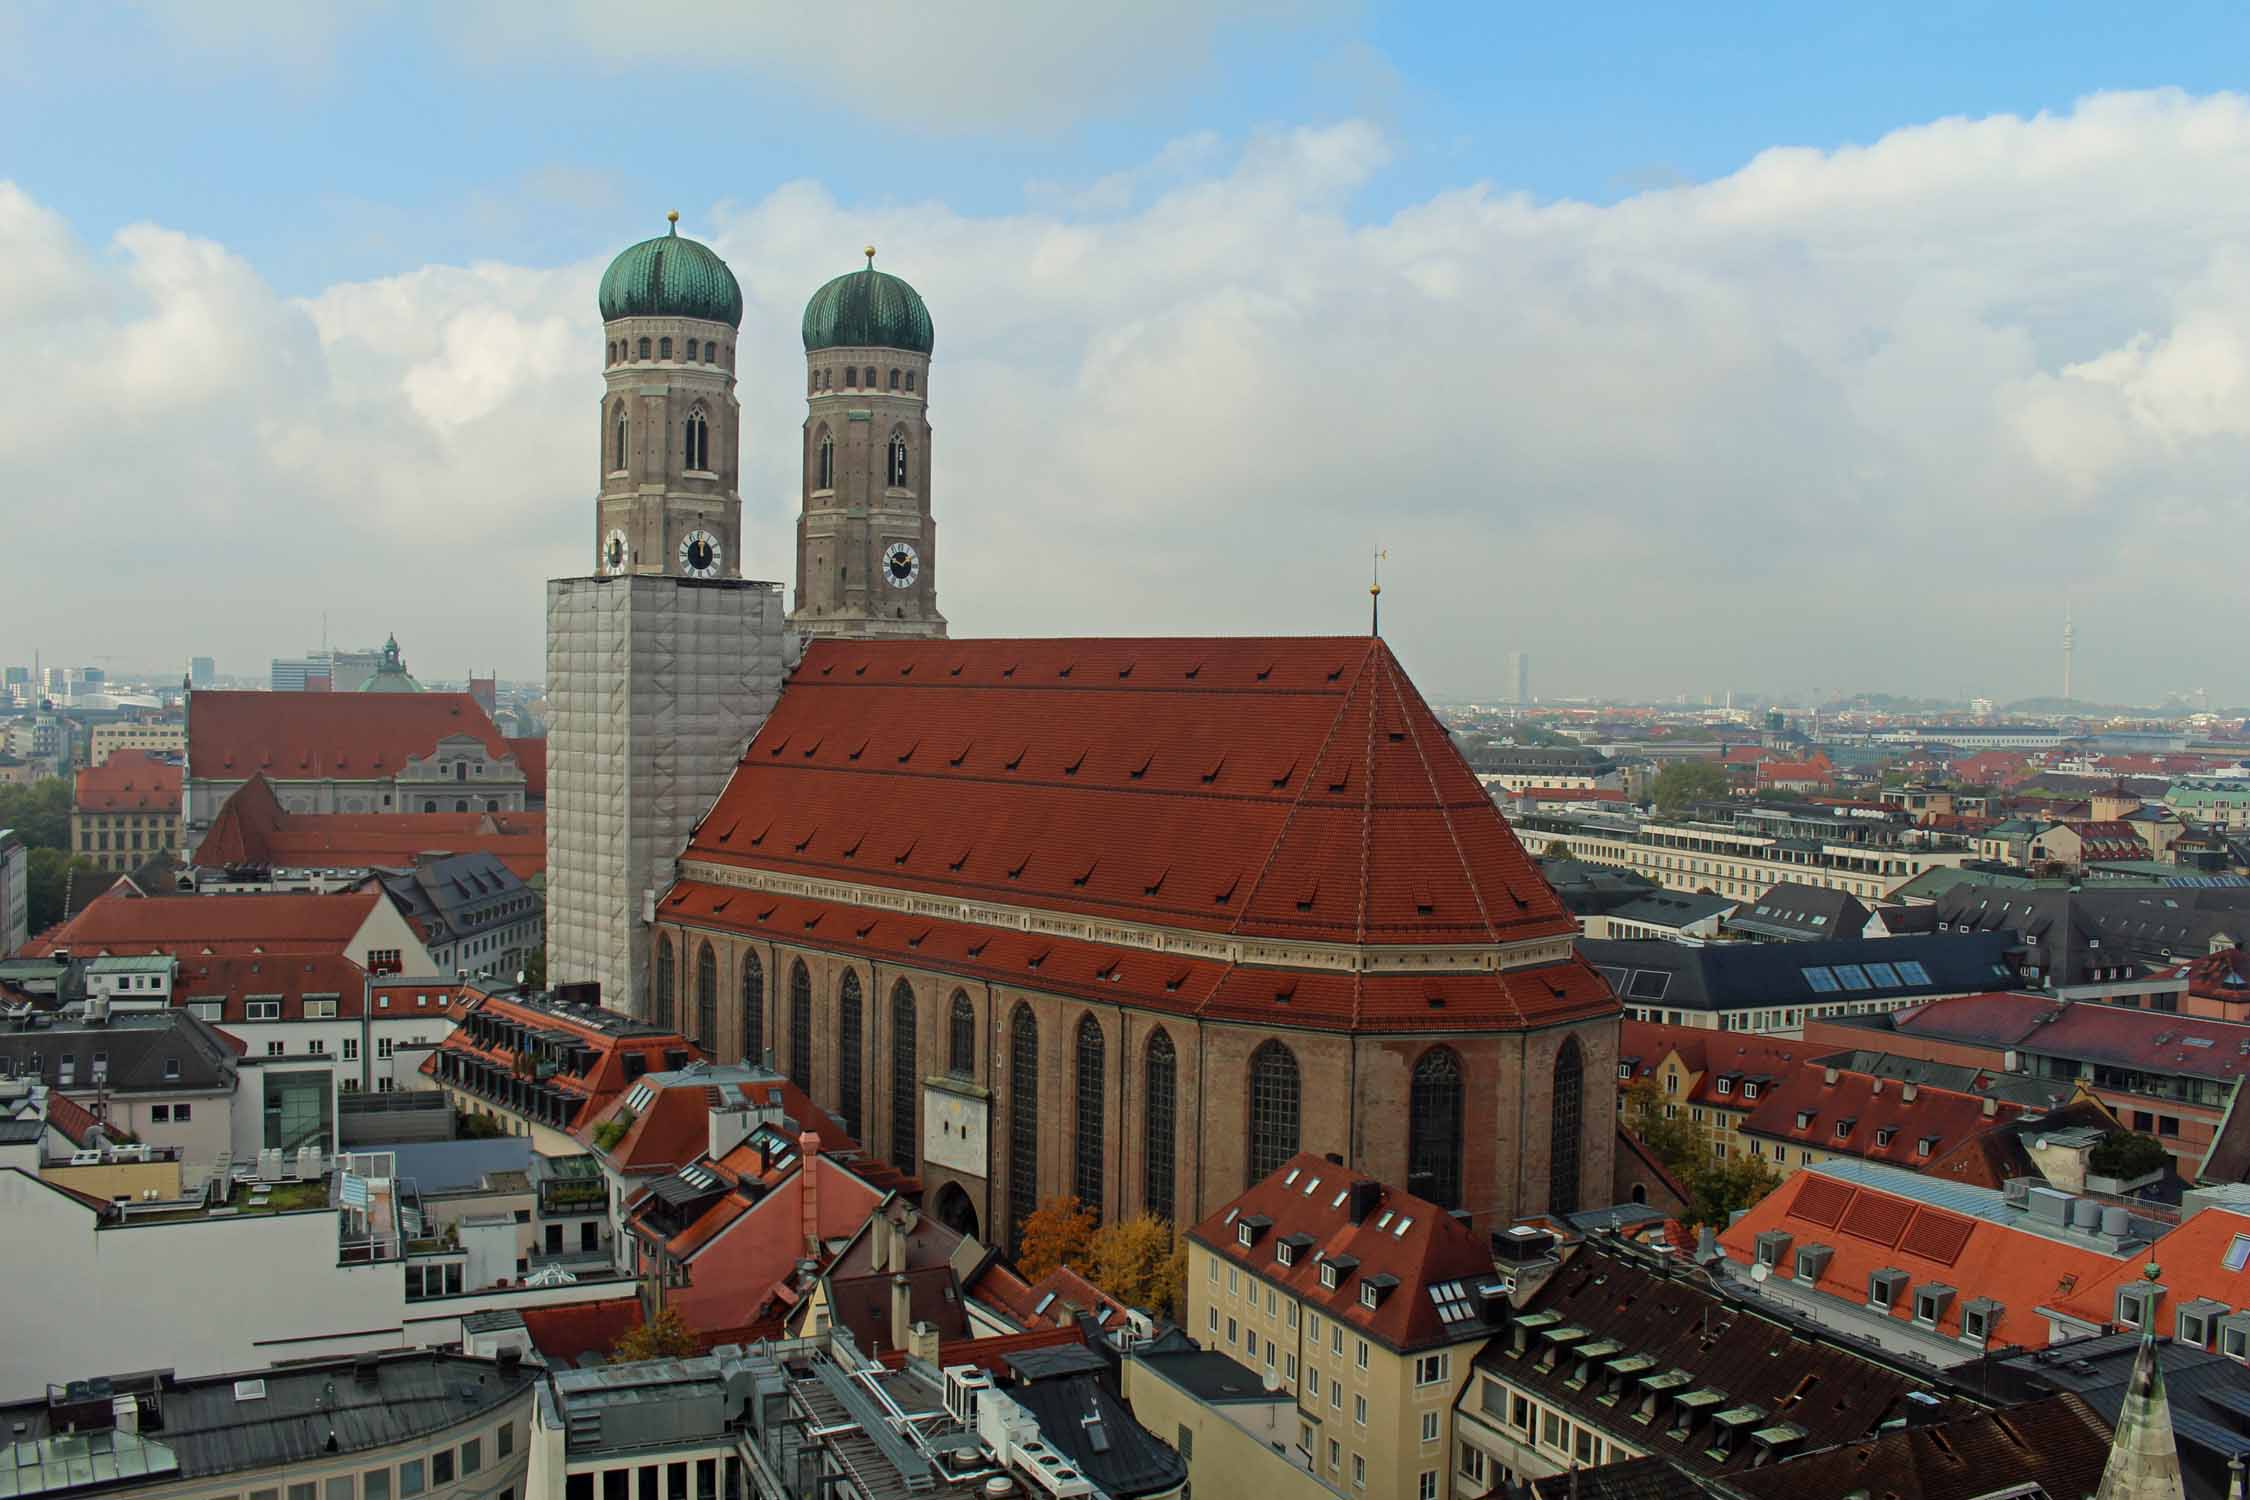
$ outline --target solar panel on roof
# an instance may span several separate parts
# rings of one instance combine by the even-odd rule
[[[1801,974],[1809,986],[1817,992],[1824,993],[1834,993],[1838,988],[1835,975],[1829,968],[1821,966],[1810,966],[1802,969]]]
[[[1879,987],[1891,988],[1899,985],[1898,971],[1889,963],[1869,963],[1865,967],[1870,979]]]
[[[1840,964],[1835,966],[1834,972],[1837,979],[1845,988],[1853,990],[1864,990],[1871,986],[1865,969],[1859,965],[1847,964]]]
[[[1899,975],[1906,983],[1916,985],[1926,985],[1930,983],[1930,978],[1923,964],[1918,961],[1901,961],[1896,965]]]
[[[1632,972],[1626,987],[1626,993],[1630,998],[1646,1000],[1661,1000],[1667,992],[1671,976],[1669,972],[1657,970],[1637,970]]]

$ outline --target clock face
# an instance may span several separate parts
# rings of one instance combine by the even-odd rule
[[[890,544],[883,555],[882,568],[885,577],[893,588],[904,589],[911,586],[919,576],[919,558],[916,550],[909,542],[899,541]]]
[[[681,570],[687,577],[710,578],[717,575],[721,559],[721,548],[718,539],[708,532],[699,529],[689,532],[683,539],[678,553]]]
[[[602,544],[600,562],[606,572],[613,575],[623,572],[630,554],[630,550],[625,532],[620,529],[612,529]]]

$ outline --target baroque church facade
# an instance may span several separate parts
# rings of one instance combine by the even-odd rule
[[[766,1058],[833,1112],[866,1149],[922,1179],[926,1206],[956,1227],[1005,1244],[1039,1201],[1071,1193],[1105,1216],[1199,1217],[1301,1150],[1327,1153],[1486,1224],[1608,1202],[1612,1170],[1618,1002],[1571,946],[1576,927],[1380,638],[949,640],[937,600],[930,475],[931,317],[912,287],[868,263],[816,291],[803,316],[806,392],[795,601],[741,575],[734,347],[742,297],[723,261],[675,231],[624,251],[602,281],[605,363],[595,574],[550,584],[550,978],[602,982],[604,1003],[680,1028],[720,1060]]]

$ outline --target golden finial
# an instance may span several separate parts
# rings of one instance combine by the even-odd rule
[[[676,234],[676,227],[680,217],[679,212],[675,209],[667,212],[667,220],[671,228],[668,232]]]
[[[863,246],[863,255],[867,258],[868,264],[868,268],[872,270],[872,263],[876,253],[876,247],[871,244]]]
[[[1370,590],[1371,600],[1371,635],[1379,635],[1379,598],[1381,591],[1379,578],[1380,562],[1387,557],[1387,549],[1377,548],[1372,557]]]

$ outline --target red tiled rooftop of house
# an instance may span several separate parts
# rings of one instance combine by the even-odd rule
[[[469,812],[346,814],[290,813],[283,809],[264,775],[255,773],[223,803],[190,861],[207,869],[243,864],[329,869],[411,866],[421,853],[440,851],[453,854],[488,852],[503,860],[517,877],[528,879],[544,870],[545,816],[543,812]]]
[[[2250,1076],[2250,1025],[2090,1002],[2061,1002],[2034,993],[2004,992],[1941,999],[1898,1012],[1892,1019],[1896,1029],[1909,1034],[2002,1049],[2018,1048],[2119,1067],[2224,1080]]]
[[[1913,1290],[1933,1284],[1954,1289],[1935,1326],[1941,1337],[1960,1337],[1966,1304],[1983,1297],[2001,1304],[1989,1338],[1990,1346],[2044,1347],[2049,1341],[2047,1321],[2037,1311],[2109,1272],[2115,1261],[2098,1250],[2046,1238],[2029,1231],[1920,1204],[1911,1198],[1848,1182],[1811,1168],[1799,1170],[1718,1237],[1722,1250],[1741,1265],[1756,1263],[1758,1235],[1775,1230],[1791,1236],[1781,1275],[1796,1274],[1795,1252],[1817,1244],[1833,1251],[1817,1278],[1816,1289],[1866,1307],[1874,1271],[1904,1270],[1909,1283],[1890,1308],[1891,1317],[1910,1322],[1915,1312]]]
[[[1325,1311],[1337,1323],[1400,1350],[1454,1342],[1468,1335],[1447,1329],[1428,1290],[1439,1283],[1492,1275],[1493,1261],[1488,1240],[1441,1208],[1310,1153],[1301,1153],[1188,1231],[1193,1241]],[[1374,1278],[1395,1278],[1373,1309],[1364,1304],[1361,1290]],[[1322,1262],[1339,1264],[1335,1287],[1323,1286]],[[1277,1258],[1282,1242],[1301,1234],[1288,1264]],[[1243,1220],[1251,1220],[1251,1244],[1241,1244]],[[1354,1223],[1354,1189],[1361,1195],[1359,1221]]]
[[[845,1133],[841,1125],[789,1079],[769,1076],[750,1081],[714,1081],[695,1074],[652,1070],[586,1116],[576,1130],[586,1136],[608,1120],[632,1109],[632,1099],[645,1085],[648,1101],[634,1112],[625,1133],[600,1153],[618,1170],[632,1175],[673,1171],[697,1160],[709,1147],[709,1112],[728,1092],[762,1106],[777,1098],[784,1115],[797,1124],[792,1132],[815,1136],[820,1151],[856,1151],[859,1143]]]
[[[2054,1304],[2062,1311],[2097,1325],[2117,1322],[2117,1292],[2125,1285],[2142,1282],[2144,1264],[2152,1262],[2161,1267],[2163,1333],[2173,1333],[2170,1314],[2185,1304],[2199,1299],[2223,1303],[2228,1310],[2250,1306],[2250,1216],[2225,1207],[2213,1207],[2197,1212],[2156,1240],[2146,1251],[2122,1259],[2099,1276],[2083,1281]]]
[[[1624,1019],[1620,1022],[1619,1057],[1622,1083],[1656,1077],[1665,1057],[1676,1052],[1685,1070],[1699,1075],[1676,1102],[1749,1109],[1753,1103],[1741,1087],[1743,1078],[1779,1079],[1823,1050],[1799,1041],[1753,1034]],[[1729,1086],[1721,1093],[1720,1078],[1726,1078]]]
[[[103,765],[80,768],[74,772],[74,809],[86,813],[144,812],[178,816],[182,810],[183,767],[177,760],[166,760],[144,750],[123,749],[114,751]]]
[[[226,896],[143,896],[120,884],[90,903],[77,915],[26,946],[27,956],[42,956],[60,947],[79,957],[168,953],[182,958],[273,953],[341,954],[383,897],[379,891],[363,890],[327,894],[267,893]]]
[[[812,642],[782,699],[692,841],[685,859],[1216,932],[1345,943],[1489,942],[1571,933],[1573,924],[1384,642],[1355,638]]]
[[[1845,1072],[1807,1061],[1791,1068],[1765,1091],[1738,1129],[1766,1140],[1915,1170],[1981,1132],[2010,1123],[2024,1112],[2022,1106],[1965,1093]]]
[[[566,1008],[520,1004],[506,995],[493,995],[462,986],[455,1004],[456,1026],[421,1065],[423,1074],[442,1077],[441,1054],[452,1053],[504,1071],[513,1070],[516,1055],[508,1046],[479,1041],[471,1018],[485,1014],[519,1025],[533,1034],[545,1031],[563,1032],[584,1043],[592,1055],[584,1072],[554,1072],[543,1082],[577,1100],[565,1129],[583,1131],[611,1109],[638,1075],[629,1073],[627,1059],[637,1057],[640,1073],[661,1072],[676,1059],[683,1062],[701,1055],[681,1034],[642,1028],[621,1034],[578,1019]]]
[[[462,734],[477,739],[495,759],[513,754],[482,707],[468,693],[337,694],[202,690],[191,695],[187,721],[189,775],[201,779],[232,781],[260,771],[274,780],[393,778],[411,758],[428,757],[443,738]]]
[[[336,1018],[357,1018],[363,1013],[365,972],[349,958],[329,954],[271,953],[263,955],[182,956],[175,982],[173,1004],[183,1006],[204,1002],[222,1002],[215,1024],[240,1023],[249,1019],[247,1005],[251,999],[278,1002],[279,1015],[259,1019],[304,1020],[306,997],[332,1000]]]
[[[1081,1345],[1085,1342],[1075,1322],[1063,1326],[1039,1328],[1019,1333],[949,1340],[940,1343],[937,1363],[942,1370],[969,1364],[996,1376],[1007,1376],[1010,1356],[1042,1349]],[[910,1357],[905,1350],[884,1349],[877,1356],[887,1368],[902,1369]]]
[[[47,1123],[73,1144],[82,1147],[87,1146],[92,1132],[100,1123],[96,1116],[82,1104],[58,1091],[50,1090],[46,1095]]]

